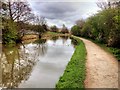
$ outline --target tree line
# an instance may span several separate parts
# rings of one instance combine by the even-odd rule
[[[75,25],[71,28],[71,32],[73,35],[80,36],[88,38],[90,38],[97,41],[101,43],[107,44],[107,46],[115,47],[119,47],[120,49],[120,1],[115,1],[117,2],[113,1],[115,2],[101,2],[97,3],[98,7],[102,8],[101,9],[101,11],[97,12],[99,13],[93,15],[86,20],[78,20]]]
[[[28,2],[22,2],[21,0],[14,2],[11,0],[8,0],[4,1],[0,1],[0,5],[1,5],[0,9],[2,24],[1,31],[2,29],[2,43],[7,44],[19,42],[21,42],[21,38],[24,36],[24,32],[23,34],[20,33],[24,30],[33,30],[39,33],[39,37],[41,37],[42,33],[45,33],[43,32],[47,31],[47,26],[45,18],[43,17],[38,16],[33,13],[31,7],[30,9],[30,4],[29,6]]]
[[[22,38],[25,34],[24,31],[29,30],[31,30],[37,33],[40,39],[42,35],[47,31],[58,32],[65,33],[69,33],[69,32],[66,26],[64,24],[61,30],[58,29],[57,26],[53,25],[55,26],[48,27],[47,22],[45,18],[46,17],[43,17],[36,15],[32,12],[32,8],[31,10],[29,3],[28,5],[28,2],[23,2],[20,0],[16,2],[14,2],[11,0],[8,0],[4,1],[0,1],[0,6],[1,4],[0,10],[1,14],[2,26],[2,43],[5,44],[17,43],[21,42]]]
[[[66,34],[64,33],[69,33],[69,31],[67,27],[65,25],[64,23],[61,29],[59,28],[55,25],[54,25],[50,27],[50,31],[60,33]]]

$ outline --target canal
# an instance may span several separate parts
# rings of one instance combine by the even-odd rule
[[[69,37],[53,37],[52,39],[48,39],[34,40],[25,41],[21,44],[19,44],[13,47],[14,46],[2,46],[1,63],[2,75],[1,73],[0,82],[1,88],[54,88],[60,77],[64,72],[65,68],[68,63],[74,52],[74,45]]]

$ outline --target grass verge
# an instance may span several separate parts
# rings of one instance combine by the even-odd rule
[[[21,39],[24,40],[28,40],[33,39],[37,39],[39,37],[36,35],[28,35],[30,34],[26,35]]]
[[[86,56],[86,51],[84,43],[78,38],[74,36],[72,38],[76,40],[77,40],[78,44],[77,43],[76,48],[73,55],[72,56],[72,57],[65,70],[63,76],[61,76],[57,84],[56,85],[56,89],[65,88],[84,88],[84,84],[86,69],[85,70]]]
[[[106,51],[112,54],[116,57],[119,62],[120,60],[120,49],[119,48],[109,47],[108,47],[104,44],[102,44],[94,40],[90,39],[88,40],[90,40],[101,47],[102,48]]]
[[[43,37],[49,37],[53,36],[51,37],[56,36],[69,36],[71,34],[66,34],[68,33],[64,34],[56,32],[51,32],[49,31],[45,33],[44,32]]]

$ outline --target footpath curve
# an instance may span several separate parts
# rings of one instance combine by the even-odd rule
[[[90,41],[86,39],[82,38],[80,38],[84,43],[87,51],[86,64],[86,75],[85,84],[85,88],[118,88],[118,62],[114,56],[109,53],[105,51],[97,45]]]

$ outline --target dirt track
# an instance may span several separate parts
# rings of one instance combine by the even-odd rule
[[[87,57],[86,68],[86,72],[85,87],[88,88],[118,88],[118,61],[113,57],[114,56],[106,52],[98,46],[90,41],[82,38],[80,38],[85,44],[87,51]]]

